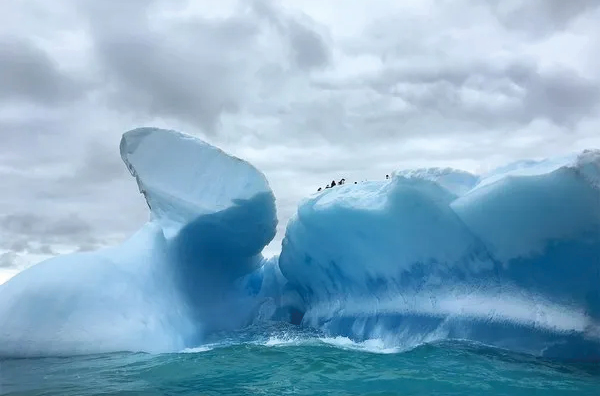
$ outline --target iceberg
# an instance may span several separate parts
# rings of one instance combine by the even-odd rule
[[[196,138],[169,130],[141,128],[124,133],[120,146],[121,156],[149,206],[150,219],[139,231],[121,245],[101,250],[55,257],[27,269],[0,286],[0,356],[50,356],[122,351],[171,352],[197,347],[213,336],[279,320],[315,329],[327,335],[347,337],[357,342],[378,338],[386,348],[409,348],[422,343],[455,338],[542,356],[577,359],[600,358],[600,151],[594,150],[543,161],[519,161],[480,176],[448,168],[415,169],[395,172],[391,179],[336,186],[305,198],[287,225],[280,255],[266,259],[261,252],[275,236],[277,217],[274,195],[265,176],[250,164]]]
[[[61,355],[118,351],[170,352],[198,344],[206,332],[239,327],[252,320],[258,303],[255,296],[260,290],[249,292],[241,279],[264,266],[261,251],[274,237],[277,221],[274,196],[264,175],[249,164],[197,139],[176,132],[151,128],[141,128],[124,133],[120,146],[122,159],[134,177],[150,208],[150,220],[141,230],[120,246],[93,252],[59,256],[27,269],[0,286],[0,355],[12,356]]]
[[[280,259],[281,271],[300,293],[305,324],[323,329],[333,335],[343,335],[359,340],[382,338],[393,346],[406,345],[443,339],[463,339],[543,356],[567,358],[600,358],[600,150],[552,160],[518,162],[481,176],[470,176],[461,171],[426,169],[397,172],[391,180],[343,186],[313,195],[301,203],[296,215],[288,224]]]

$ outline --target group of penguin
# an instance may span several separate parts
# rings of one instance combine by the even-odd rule
[[[346,184],[346,180],[345,178],[341,178],[337,184],[335,180],[331,180],[333,181],[324,188],[327,189],[335,187],[337,185],[341,185]],[[317,191],[319,192],[323,190],[323,188],[319,187]],[[389,179],[389,175],[386,175],[386,179]],[[358,184],[355,180],[354,184]]]

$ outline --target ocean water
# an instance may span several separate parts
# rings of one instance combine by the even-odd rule
[[[596,362],[562,362],[543,359],[465,342],[441,342],[406,348],[387,348],[378,340],[356,343],[342,337],[327,337],[296,327],[279,325],[263,330],[252,328],[232,334],[218,334],[206,345],[172,354],[119,353],[99,355],[26,359],[0,358],[0,395],[306,395],[589,395],[600,396],[600,364]]]

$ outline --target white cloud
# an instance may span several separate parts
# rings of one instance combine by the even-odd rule
[[[52,250],[89,248],[125,238],[147,219],[146,208],[118,155],[119,134],[138,125],[156,125],[193,133],[251,162],[265,172],[276,193],[280,218],[280,234],[270,250],[276,249],[286,223],[299,199],[334,179],[360,180],[383,177],[394,169],[421,166],[452,166],[479,172],[506,161],[526,157],[541,157],[600,146],[599,129],[600,75],[600,4],[594,1],[520,0],[482,2],[474,0],[374,1],[258,0],[237,2],[142,0],[122,1],[26,0],[0,3],[0,175],[4,188],[0,200],[0,248],[23,257],[34,257],[38,244]]]

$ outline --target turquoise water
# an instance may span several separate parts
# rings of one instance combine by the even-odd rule
[[[600,396],[600,364],[591,362],[556,362],[468,343],[448,342],[424,345],[408,350],[385,349],[379,342],[354,343],[344,338],[328,338],[306,332],[283,330],[270,334],[250,331],[222,337],[208,345],[175,354],[154,355],[139,353],[121,353],[89,356],[24,359],[0,359],[0,394],[5,395],[303,395],[590,395]]]

